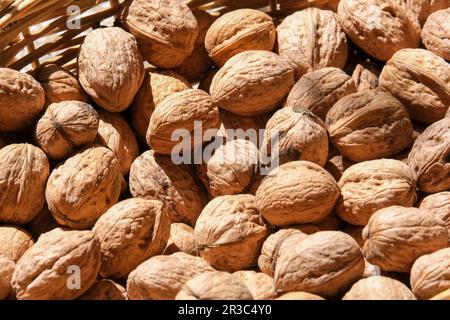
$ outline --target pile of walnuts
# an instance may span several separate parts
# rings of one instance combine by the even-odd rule
[[[254,9],[240,9],[222,14],[193,10],[179,0],[133,0],[124,7],[116,27],[98,28],[87,34],[79,50],[76,75],[54,64],[45,64],[30,74],[0,67],[0,299],[291,299],[312,300],[335,299],[443,299],[450,288],[450,0],[380,0],[278,1],[283,12],[289,12],[283,20]],[[255,139],[228,135],[234,130],[264,132]],[[204,132],[213,130],[212,136],[196,135],[199,122]],[[177,154],[192,161],[177,162]],[[180,131],[185,142],[180,150]]]

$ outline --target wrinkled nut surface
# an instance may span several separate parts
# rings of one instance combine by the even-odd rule
[[[217,19],[208,30],[205,39],[205,47],[210,57],[214,60],[217,65],[222,66],[233,56],[239,53],[250,50],[263,50],[272,51],[275,44],[276,34],[275,26],[270,16],[258,10],[250,9],[239,9],[224,14]]]
[[[343,300],[416,300],[415,296],[408,287],[399,281],[394,279],[383,276],[374,276],[362,279],[361,279],[353,285],[349,291],[344,295]]]
[[[32,236],[25,230],[15,226],[4,225],[0,227],[0,255],[3,255],[11,260],[16,263],[21,257],[34,243]]]
[[[448,237],[448,233],[443,221],[435,218],[426,212],[417,208],[410,208],[398,206],[392,206],[377,211],[372,216],[363,231],[363,238],[365,242],[363,250],[365,258],[371,263],[381,268],[382,271],[403,272],[409,272],[415,260],[422,255],[447,247]]]
[[[337,12],[339,22],[345,32],[357,46],[373,57],[382,61],[386,61],[390,59],[394,53],[401,49],[418,47],[420,43],[420,26],[417,20],[407,8],[404,3],[394,0],[341,0],[339,4]]]
[[[195,17],[187,5],[177,0],[157,0],[153,1],[139,0],[133,0],[130,4],[126,6],[122,16],[122,23],[136,38],[139,44],[140,49],[144,57],[148,62],[157,67],[169,69],[180,65],[185,59],[194,50],[194,44],[199,32],[199,28]]]
[[[194,256],[198,255],[197,249],[195,245],[194,229],[188,225],[183,223],[172,223],[170,226],[170,235],[168,240],[167,245],[163,253],[165,255],[169,255],[176,252],[183,252]]]
[[[197,275],[207,272],[215,271],[206,261],[199,257],[195,257],[186,253],[178,252],[168,256],[156,256],[149,259],[143,263],[130,273],[127,282],[127,292],[130,300],[173,300],[185,283]]]
[[[129,106],[142,83],[144,76],[144,65],[134,36],[117,27],[104,28],[96,29],[88,34],[81,46],[78,58],[78,63],[79,81],[83,88],[96,103],[103,108],[111,112],[120,112],[124,110]]]
[[[429,195],[423,199],[420,205],[420,209],[421,209],[429,213],[435,217],[440,219],[444,221],[447,227],[448,232],[450,238],[450,192],[448,191],[446,192],[441,192]]]
[[[81,151],[70,158],[53,170],[48,180],[45,192],[48,206],[54,217],[61,225],[67,226],[73,229],[82,229],[91,228],[99,217],[118,201],[120,195],[122,178],[119,168],[118,162],[111,150],[101,146],[94,146]]]
[[[276,298],[276,293],[274,289],[274,283],[273,278],[268,275],[263,273],[250,270],[246,271],[244,270],[242,271],[236,271],[233,275],[238,277],[247,287],[252,295],[254,300],[270,300]]]
[[[435,12],[429,16],[422,30],[422,40],[426,48],[430,51],[438,55],[446,60],[450,61],[450,27],[448,23],[450,20],[450,8],[445,9],[441,10]]]
[[[249,140],[252,142],[257,142],[257,147],[259,147],[261,142],[260,130],[264,130],[269,119],[271,118],[272,114],[271,112],[256,116],[246,117],[240,116],[236,114],[226,111],[219,108],[221,124],[217,135],[224,138],[224,143],[230,140],[241,139],[245,140]]]
[[[24,224],[34,219],[44,205],[45,199],[45,187],[49,173],[49,163],[45,154],[41,149],[29,144],[10,144],[0,150],[0,222],[7,223]]]
[[[26,252],[18,262],[12,280],[12,284],[18,300],[66,300],[75,299],[85,293],[94,283],[100,268],[101,260],[100,243],[96,235],[91,231],[70,231],[57,228],[41,236],[37,242]],[[79,272],[80,278],[80,289],[76,290],[71,289],[68,284],[73,284],[70,277],[73,276],[75,266]]]
[[[358,64],[353,71],[352,75],[352,79],[356,88],[357,92],[361,92],[372,89],[376,89],[378,86],[379,80],[377,76],[370,70],[366,68],[362,65]]]
[[[19,72],[15,70],[7,68],[0,68],[0,132],[9,132],[22,130],[30,126],[43,110],[45,102],[45,95],[44,90],[40,84],[34,78],[27,74]]]
[[[51,104],[46,110],[44,114],[39,120],[36,126],[35,137],[37,143],[47,155],[51,159],[56,160],[65,159],[82,147],[91,144],[95,139],[99,126],[99,116],[96,110],[90,105],[86,103],[77,101],[65,101]]]
[[[412,120],[425,123],[430,124],[443,118],[450,104],[450,66],[444,59],[429,51],[422,49],[403,49],[395,54],[385,65],[379,77],[379,86],[393,95],[405,105],[408,109]]]
[[[261,218],[256,206],[254,195],[244,194],[239,195],[225,196],[218,197],[210,201],[205,207],[199,217],[195,226],[194,231],[195,243],[201,257],[211,264],[216,269],[232,272],[250,268],[256,266],[258,257],[263,243],[269,232]]]
[[[306,292],[299,291],[295,291],[293,292],[289,292],[282,295],[275,299],[278,300],[325,300],[325,299],[317,295]]]
[[[0,300],[2,300],[8,297],[12,290],[11,281],[15,268],[15,264],[13,260],[5,256],[0,253]]]
[[[304,291],[326,297],[331,297],[346,289],[350,285],[362,276],[364,269],[364,262],[363,255],[359,246],[353,238],[343,232],[335,231],[321,231],[307,237],[289,250],[283,250],[277,260],[274,279],[276,288],[279,292]]]
[[[238,54],[229,59],[225,64],[215,75],[212,81],[210,89],[211,96],[219,107],[242,116],[250,116],[262,114],[272,110],[278,106],[287,95],[294,84],[293,70],[287,61],[276,54],[272,52],[259,50],[250,50]]]
[[[126,277],[133,270],[149,257],[161,254],[166,247],[170,232],[170,220],[162,202],[155,200],[148,200],[140,198],[132,198],[120,202],[114,205],[99,218],[92,230],[99,237],[101,248],[102,263],[100,273],[105,278],[114,278],[118,279]]]
[[[128,300],[126,289],[120,285],[111,280],[107,279],[103,279],[101,280],[97,280],[91,288],[84,294],[78,299],[83,300],[112,300],[116,301],[123,300]]]
[[[327,216],[333,208],[340,194],[338,186],[335,180],[329,173],[319,166],[313,163],[306,161],[294,161],[282,165],[274,170],[267,176],[263,180],[256,193],[256,201],[258,210],[262,215],[270,224],[281,227],[291,225],[306,223],[318,222]]]
[[[299,11],[285,18],[281,24],[277,27],[277,32],[278,52],[281,57],[287,59],[293,67],[295,72],[295,78],[298,79],[307,72],[327,67],[336,67],[341,69],[345,66],[348,55],[348,46],[346,36],[339,23],[335,13],[328,10],[321,10],[317,8],[307,8],[307,9]]]
[[[418,19],[421,25],[425,23],[427,19],[433,12],[450,7],[450,0],[406,0],[407,7],[409,8]]]

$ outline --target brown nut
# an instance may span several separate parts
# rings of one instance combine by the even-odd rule
[[[12,290],[11,281],[15,269],[15,265],[14,261],[0,253],[0,300],[2,300],[8,297]]]
[[[407,7],[412,11],[415,17],[417,17],[421,25],[425,23],[427,19],[433,12],[450,7],[450,0],[406,0]]]
[[[4,226],[0,226],[0,255],[3,255],[11,260],[16,263],[29,248],[33,246],[34,242],[32,236],[25,230],[15,226],[2,225]]]
[[[266,274],[249,270],[247,271],[238,271],[232,274],[238,277],[246,286],[249,290],[254,300],[268,300],[275,299],[276,295],[273,278]]]
[[[127,294],[125,288],[111,280],[105,279],[97,280],[91,288],[84,294],[78,299],[83,300],[112,300],[116,301],[123,300],[128,300]]]
[[[448,289],[436,295],[429,299],[432,300],[450,300],[450,289]]]
[[[422,30],[422,40],[426,48],[430,51],[436,54],[446,60],[450,61],[450,27],[448,23],[450,20],[450,8],[437,11],[430,15],[425,24]]]
[[[378,87],[378,83],[379,81],[377,75],[375,75],[372,71],[360,64],[358,64],[353,71],[352,75],[352,79],[356,87],[357,92],[361,92],[372,89],[376,89]]]
[[[441,192],[426,196],[420,204],[420,209],[426,211],[435,217],[440,219],[444,221],[446,225],[450,237],[450,191],[445,192]]]
[[[408,287],[401,282],[397,280],[383,276],[374,276],[362,279],[355,283],[351,288],[344,296],[342,300],[416,300],[415,296]]]
[[[317,295],[306,292],[296,291],[292,292],[289,292],[282,295],[275,299],[278,300],[325,300],[325,299]]]
[[[142,83],[144,76],[144,65],[134,36],[117,27],[110,27],[96,29],[88,34],[81,46],[78,58],[78,70],[80,83],[84,89],[95,102],[103,108],[111,112],[120,112],[124,110],[129,106]]]
[[[170,234],[168,242],[167,240],[167,245],[163,253],[165,255],[169,255],[176,252],[183,252],[197,257],[198,253],[195,244],[194,233],[194,229],[188,225],[183,223],[172,223],[170,227]]]

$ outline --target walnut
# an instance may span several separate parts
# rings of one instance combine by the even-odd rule
[[[188,225],[183,223],[172,223],[170,227],[170,236],[163,254],[168,255],[177,252],[183,252],[191,255],[198,256],[197,248],[195,246],[194,229]]]
[[[10,259],[16,263],[28,249],[34,245],[33,237],[25,230],[15,226],[4,225],[0,227],[0,254]]]
[[[450,237],[450,191],[445,192],[441,192],[429,195],[424,198],[420,204],[420,209],[421,209],[426,211],[435,217],[440,219],[444,221],[446,225]]]
[[[11,281],[15,268],[15,264],[13,260],[5,256],[0,253],[0,300],[2,300],[8,297],[12,290]]]
[[[111,280],[105,279],[97,280],[91,288],[84,294],[78,299],[83,300],[113,300],[117,301],[122,300],[128,300],[127,294],[125,288]]]
[[[406,4],[408,8],[412,11],[414,16],[417,17],[421,25],[425,23],[427,19],[433,12],[450,7],[450,0],[406,0]]]
[[[379,81],[377,75],[375,75],[372,71],[360,64],[357,64],[352,74],[352,79],[356,87],[357,91],[357,92],[361,92],[372,89],[376,89],[378,87],[378,83]]]
[[[275,300],[326,300],[321,297],[317,295],[306,292],[299,291],[295,291],[293,292],[289,292],[281,295]]]
[[[448,23],[450,20],[450,8],[440,10],[433,13],[429,16],[422,30],[422,36],[423,42],[426,48],[432,52],[438,55],[446,60],[450,61],[450,27]]]
[[[348,292],[344,295],[343,300],[416,300],[415,296],[408,287],[399,281],[394,279],[383,276],[374,276],[362,279],[355,283]]]
[[[247,287],[252,295],[254,300],[266,300],[275,299],[276,295],[273,278],[266,274],[249,270],[247,271],[236,271],[233,275],[238,277]]]

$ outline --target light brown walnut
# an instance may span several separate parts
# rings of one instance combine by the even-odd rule
[[[194,256],[198,255],[197,249],[195,245],[194,229],[188,225],[183,223],[172,223],[170,227],[170,234],[168,242],[167,240],[167,245],[163,253],[165,255],[169,255],[176,252],[183,252]]]
[[[426,21],[423,27],[422,32],[422,40],[426,48],[430,51],[438,55],[448,61],[450,61],[450,26],[448,22],[450,21],[450,1],[449,4],[449,8],[437,11],[431,14]]]
[[[358,64],[353,71],[352,75],[352,79],[356,87],[357,91],[357,92],[361,92],[372,89],[376,89],[378,86],[379,80],[377,75],[372,72],[372,71],[365,67],[361,64]]]
[[[299,291],[295,291],[293,292],[289,292],[281,295],[275,300],[325,300],[325,299],[317,295],[306,292]]]
[[[273,278],[268,275],[263,273],[250,270],[234,272],[233,275],[238,277],[247,287],[251,293],[254,300],[270,300],[275,298],[276,294],[274,286],[274,282]]]
[[[445,191],[426,196],[420,203],[420,209],[421,209],[429,213],[435,217],[440,219],[444,221],[447,227],[449,234],[449,241],[450,239],[450,191]]]
[[[11,260],[16,263],[28,249],[34,245],[34,241],[31,235],[25,230],[16,226],[8,225],[2,225],[0,228],[0,253]]]
[[[374,276],[362,279],[355,283],[348,292],[344,295],[343,300],[416,300],[416,298],[409,288],[404,284],[397,280],[383,276]]]
[[[124,300],[128,300],[127,294],[125,288],[111,280],[107,279],[103,279],[101,280],[97,280],[91,288],[84,294],[78,299],[83,300],[112,300],[117,301]]]
[[[406,0],[407,7],[412,11],[415,17],[417,17],[421,25],[425,23],[427,19],[433,12],[450,7],[450,0]]]

